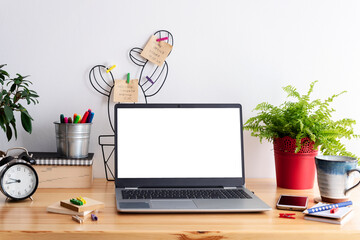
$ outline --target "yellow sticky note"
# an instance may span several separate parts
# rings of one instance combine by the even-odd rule
[[[153,35],[154,36],[151,36],[145,47],[140,55],[151,62],[159,66],[161,66],[162,65],[172,49],[172,45],[169,44],[163,41],[156,41],[157,37]]]
[[[116,102],[138,102],[138,79],[134,79],[129,82],[128,84],[126,80],[115,80],[115,82],[113,94],[113,101]]]

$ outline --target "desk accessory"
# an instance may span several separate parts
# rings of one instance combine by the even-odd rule
[[[279,213],[279,218],[283,218],[296,219],[295,216],[297,214],[293,213]]]
[[[32,167],[37,171],[39,178],[39,183],[38,188],[87,188],[91,187],[93,180],[92,170],[93,160],[94,153],[89,153],[87,158],[78,159],[74,158],[68,158],[61,156],[56,152],[31,152],[31,153],[36,161],[36,164]]]
[[[301,211],[307,208],[308,201],[308,197],[302,196],[301,196],[282,195],[281,195],[276,205],[277,208],[280,209],[286,209],[290,210]]]
[[[36,161],[35,166],[44,165],[66,166],[91,166],[93,163],[93,159],[94,153],[89,153],[87,157],[85,158],[77,159],[79,158],[67,158],[60,155],[56,152],[31,152],[29,153],[33,155],[33,157]]]
[[[315,160],[317,172],[318,184],[322,201],[332,203],[337,203],[347,201],[349,198],[349,191],[360,185],[360,181],[354,184],[355,180],[354,177],[353,172],[357,172],[360,173],[360,169],[357,169],[358,161],[356,158],[343,156],[335,156],[326,155],[315,157]]]
[[[319,99],[311,100],[310,96],[317,81],[313,81],[310,85],[308,92],[304,94],[300,94],[294,86],[289,85],[283,88],[289,98],[294,98],[296,101],[286,101],[279,106],[274,106],[266,102],[258,104],[254,110],[259,111],[257,116],[249,118],[245,125],[244,129],[251,131],[251,135],[259,137],[260,142],[264,139],[274,143],[274,150],[276,173],[277,187],[293,189],[312,189],[314,185],[315,173],[314,157],[317,155],[319,150],[325,155],[339,155],[356,157],[351,152],[347,151],[345,146],[340,140],[344,138],[349,139],[359,137],[359,135],[355,134],[353,128],[355,121],[347,118],[332,120],[332,114],[335,110],[329,105],[334,99],[346,91],[333,95],[324,100]]]
[[[92,211],[92,210],[80,212],[74,211],[64,207],[60,206],[60,202],[59,201],[57,202],[52,204],[47,207],[47,212],[61,214],[70,215],[74,215],[85,216],[91,213]]]
[[[349,206],[353,204],[352,201],[346,201],[348,202],[344,202],[333,204],[327,204],[319,203],[317,204],[313,207],[304,211],[303,213],[308,214],[316,213],[319,212],[330,211],[332,209],[337,208],[341,208]]]
[[[350,207],[344,206],[346,207],[340,207],[338,211],[335,213],[331,213],[329,207],[330,205],[322,203],[318,203],[312,208],[307,210],[316,209],[322,209],[328,207],[328,209],[326,210],[319,211],[312,213],[306,211],[302,212],[305,213],[304,219],[307,220],[316,221],[335,224],[343,224],[351,218],[350,213],[353,209]]]
[[[94,214],[92,213],[89,218],[88,215],[82,217],[78,215],[74,215],[73,214],[72,219],[75,221],[81,224],[85,222],[86,219],[91,219],[93,221],[98,221],[98,217]]]
[[[157,65],[154,70],[154,64],[141,56],[143,49],[138,47],[134,47],[129,52],[129,57],[132,62],[141,68],[140,74],[138,80],[138,85],[144,98],[145,103],[147,103],[149,97],[153,97],[160,91],[167,79],[168,73],[168,65],[165,60],[161,66]],[[110,99],[113,92],[115,81],[112,71],[113,67],[107,67],[103,65],[96,65],[89,71],[89,80],[93,88],[99,93],[107,98],[107,108],[109,124],[113,132],[115,132],[110,112]],[[113,160],[114,155],[114,135],[100,135],[98,141],[98,142],[101,147],[103,158],[105,174],[108,181],[114,181],[114,174],[110,164]],[[169,31],[163,30],[159,30],[152,35],[158,40],[157,44],[165,43],[172,46],[174,45],[173,35]],[[127,75],[127,83],[130,78],[129,72]]]
[[[57,152],[61,155],[65,157],[72,158],[85,158],[88,156],[88,152],[90,140],[91,128],[92,123],[87,123],[75,124],[80,121],[80,115],[77,115],[76,118],[77,120],[72,124],[68,123],[64,123],[54,122],[55,126],[56,142],[57,148]]]
[[[37,189],[39,180],[37,173],[31,164],[35,164],[35,161],[25,148],[19,147],[15,147],[7,150],[5,157],[0,160],[0,166],[5,166],[0,173],[0,184],[1,190],[5,196],[9,199],[14,200],[23,200],[29,197],[32,201],[32,196]],[[8,156],[8,152],[16,149],[25,151],[26,154],[19,155],[14,157],[12,156]]]
[[[60,201],[60,206],[64,207],[73,211],[79,212],[90,211],[98,210],[104,208],[104,203],[90,198],[84,197],[87,203],[82,205],[78,205],[74,204],[70,201],[71,199],[64,200]]]

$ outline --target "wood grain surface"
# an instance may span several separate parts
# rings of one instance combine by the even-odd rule
[[[0,195],[0,239],[39,239],[119,239],[123,240],[132,239],[196,240],[263,239],[325,239],[329,240],[342,239],[360,239],[360,211],[359,206],[360,198],[359,189],[355,189],[350,197],[354,204],[354,214],[351,220],[342,226],[304,220],[302,212],[296,212],[296,219],[287,219],[279,218],[279,213],[290,212],[285,210],[277,210],[275,206],[278,198],[281,194],[309,196],[309,207],[315,204],[312,198],[319,197],[317,187],[312,190],[292,190],[277,188],[275,179],[247,179],[247,187],[274,209],[263,213],[235,213],[225,214],[221,213],[195,214],[191,213],[185,214],[121,214],[117,213],[115,205],[114,182],[108,182],[104,179],[95,179],[91,188],[83,189],[38,189],[33,197],[34,201],[28,200],[20,202],[7,202],[4,195]],[[105,208],[98,213],[98,222],[89,220],[82,224],[77,223],[71,219],[71,216],[51,213],[46,212],[46,207],[52,203],[79,195],[95,199],[105,203]]]

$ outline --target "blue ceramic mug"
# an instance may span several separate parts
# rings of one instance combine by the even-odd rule
[[[315,160],[317,171],[318,183],[321,197],[324,202],[338,203],[339,202],[347,201],[349,197],[349,191],[353,189],[359,185],[360,181],[354,185],[354,177],[352,172],[360,172],[357,168],[357,160],[356,158],[341,156],[335,156],[326,155],[322,156],[316,156]]]

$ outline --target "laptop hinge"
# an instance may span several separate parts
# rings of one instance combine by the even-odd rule
[[[137,187],[125,187],[125,190],[137,190],[139,188]]]
[[[224,189],[238,189],[235,187],[224,187]]]

